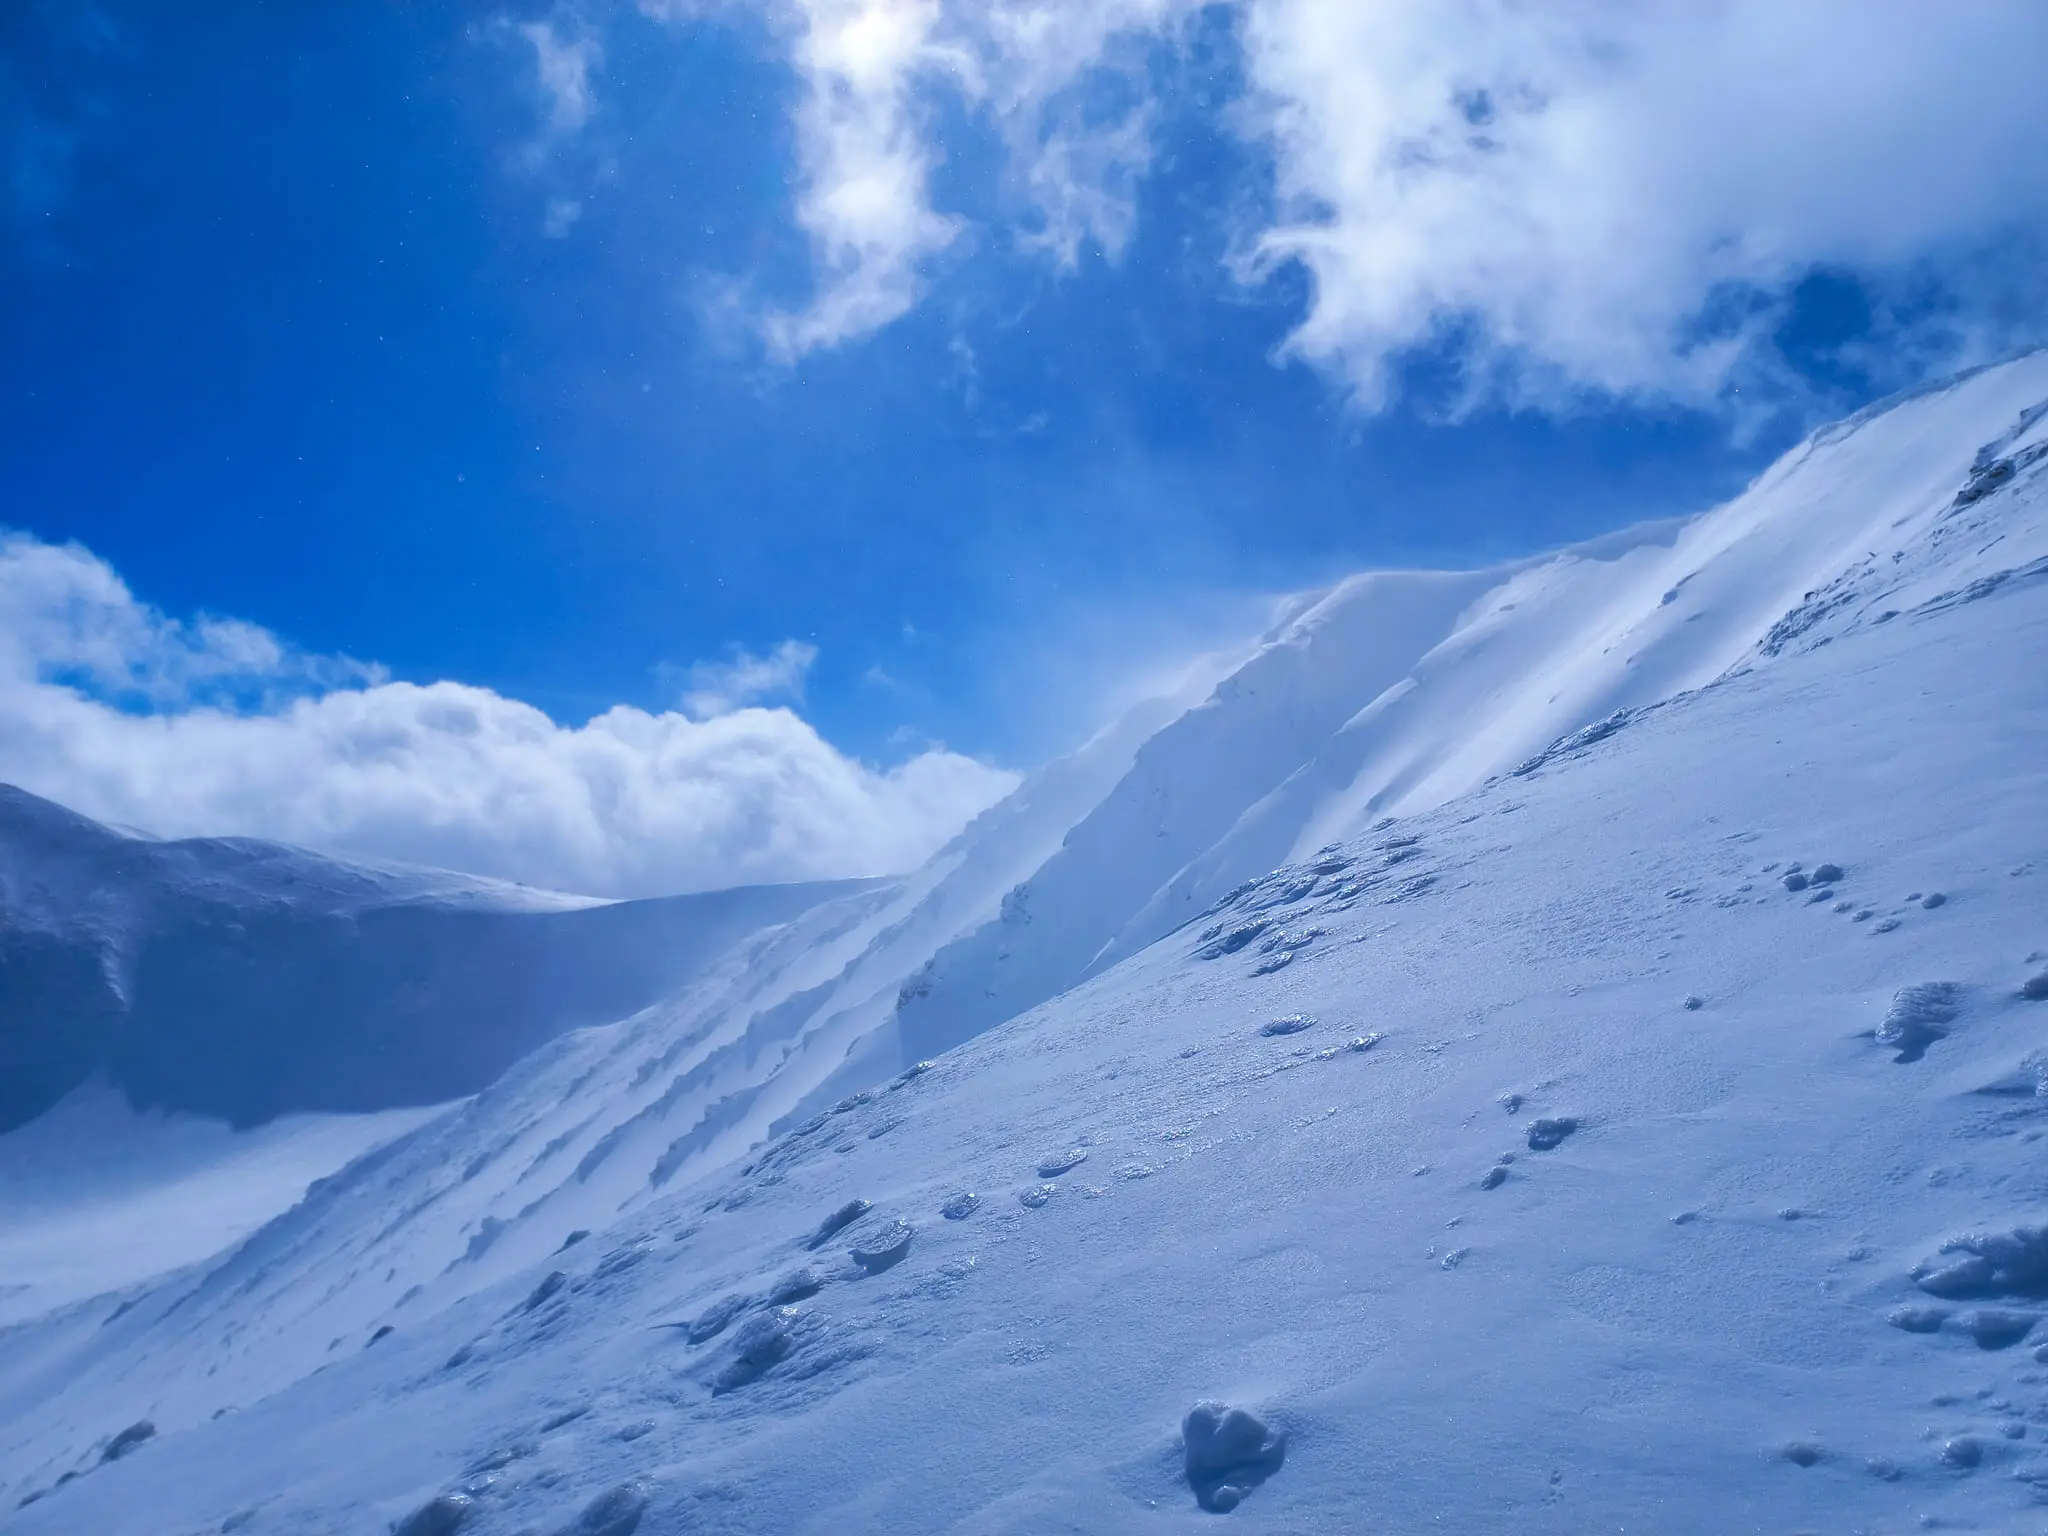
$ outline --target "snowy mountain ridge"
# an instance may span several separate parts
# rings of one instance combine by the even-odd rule
[[[1913,1298],[1940,1244],[2041,1221],[2023,1196],[2039,1015],[2018,994],[2040,952],[2043,673],[2013,660],[2048,654],[2048,354],[2030,354],[1816,435],[1734,501],[1698,518],[1491,571],[1360,576],[1307,601],[1225,677],[1138,709],[981,818],[918,874],[807,906],[721,950],[655,1008],[552,1038],[483,1092],[367,1156],[224,1258],[0,1334],[0,1494],[23,1531],[381,1531],[433,1503],[466,1530],[526,1530],[1172,1530],[1202,1519],[1177,1468],[1179,1419],[1197,1397],[1250,1402],[1293,1437],[1234,1516],[1260,1530],[1415,1530],[1448,1515],[1472,1528],[1728,1530],[1736,1516],[1949,1509],[1986,1519],[2030,1497],[2026,1395],[1983,1312],[2022,1313],[2033,1292],[1989,1266],[1975,1313]],[[1963,1380],[1980,1352],[2006,1372],[1981,1398],[1955,1395],[1934,1451],[1916,1452],[1889,1383]],[[1891,1025],[1887,999],[1939,984],[1938,1011]],[[95,1466],[124,1423],[148,1418],[154,1443]],[[1921,1063],[1874,1050],[1887,1032],[1929,1034]],[[856,1195],[875,1202],[836,1237],[817,1224]]]
[[[2048,553],[2037,536],[2004,529],[1982,550],[1967,547],[1974,520],[1949,516],[1953,498],[1981,464],[2035,462],[2048,435],[2048,361],[2039,353],[1915,394],[1813,435],[1731,503],[1680,525],[1654,524],[1549,557],[1471,573],[1395,572],[1352,577],[1304,607],[1206,701],[1148,740],[1129,773],[991,923],[942,950],[904,1015],[913,1055],[950,1044],[1136,952],[1205,908],[1242,880],[1358,833],[1381,817],[1413,815],[1476,789],[1593,722],[1654,705],[1795,646],[1810,646]],[[1074,931],[1019,937],[1024,913],[1050,910]]]
[[[567,1028],[613,1021],[670,994],[744,934],[871,882],[756,888],[655,901],[606,902],[437,871],[346,863],[255,839],[160,840],[116,831],[11,786],[0,785],[0,1062],[0,1132],[25,1123],[95,1077],[124,1091],[134,1104],[255,1123],[292,1111],[367,1112],[440,1103],[480,1089],[542,1041]]]

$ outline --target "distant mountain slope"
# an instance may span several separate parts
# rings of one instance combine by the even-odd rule
[[[566,1029],[622,1018],[669,994],[742,936],[862,887],[862,882],[747,889],[659,900],[605,903],[429,870],[377,869],[246,839],[159,841],[122,834],[10,786],[0,786],[0,1131],[26,1122],[93,1077],[123,1089],[133,1102],[254,1123],[294,1110],[367,1111],[440,1102],[477,1091],[538,1045]]]
[[[1335,593],[1305,608],[1228,682],[1134,717],[1028,785],[905,883],[826,902],[736,945],[660,1008],[553,1039],[472,1100],[357,1162],[221,1260],[0,1333],[0,1523],[24,1536],[289,1536],[459,1529],[465,1533],[1178,1533],[1230,1528],[1273,1533],[2032,1529],[2048,1479],[2048,1381],[2031,1351],[2048,1335],[2048,1065],[2048,357],[1959,380],[1815,438],[1731,506],[1669,531],[1480,578],[1429,578],[1380,636]],[[914,1072],[881,1072],[902,1039],[945,1038],[1040,988],[1065,988]],[[1265,1423],[1203,1438],[1206,1400],[1253,1409]]]

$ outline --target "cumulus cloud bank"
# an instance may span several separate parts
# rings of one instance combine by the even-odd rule
[[[0,778],[94,816],[169,835],[238,834],[274,838],[341,853],[433,864],[597,895],[636,895],[895,871],[915,866],[1015,783],[1015,775],[937,748],[884,771],[843,756],[789,709],[750,707],[748,700],[794,687],[814,653],[795,643],[694,676],[699,716],[616,707],[577,727],[560,726],[535,708],[475,686],[393,682],[360,662],[304,655],[261,628],[234,620],[175,621],[138,602],[112,569],[83,549],[0,533]]]
[[[1229,14],[1243,53],[1245,90],[1211,105],[1236,134],[1268,155],[1274,194],[1261,221],[1235,233],[1243,277],[1296,263],[1312,281],[1307,313],[1283,350],[1333,371],[1365,407],[1384,404],[1404,355],[1446,344],[1464,364],[1473,397],[1551,404],[1576,392],[1709,405],[1772,378],[1771,337],[1798,282],[1817,271],[1852,273],[1877,296],[1912,293],[1909,341],[1950,363],[2018,340],[2007,281],[1979,260],[1964,283],[1940,279],[1990,248],[2048,244],[2048,98],[2038,67],[2048,55],[2048,9],[2031,0],[1935,5],[1913,0],[1726,0],[1682,7],[1585,0],[1241,0],[1220,9],[1197,0],[758,0],[778,26],[798,76],[799,222],[812,238],[819,282],[808,307],[764,316],[771,347],[787,357],[863,335],[907,312],[963,229],[932,197],[935,101],[964,105],[999,131],[1025,237],[1067,262],[1084,239],[1114,255],[1135,218],[1133,189],[1152,155],[1144,50],[1179,47],[1202,18]],[[705,7],[643,0],[645,11],[692,25]]]

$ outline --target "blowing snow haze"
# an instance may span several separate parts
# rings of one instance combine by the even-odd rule
[[[2023,3],[1638,6],[1125,0],[1089,7],[879,0],[188,10],[30,2],[0,21],[0,1531],[10,1536],[769,1536],[787,1532],[2027,1531],[2048,1501],[2048,896],[2047,16]]]

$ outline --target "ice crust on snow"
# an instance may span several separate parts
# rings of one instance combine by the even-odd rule
[[[1111,727],[900,883],[843,892],[740,936],[652,1008],[549,1038],[479,1093],[363,1156],[236,1247],[0,1333],[0,1500],[23,1535],[216,1530],[385,1530],[442,1492],[475,1499],[478,1530],[565,1532],[619,1489],[649,1529],[800,1530],[827,1508],[851,1531],[1212,1529],[1217,1510],[1277,1529],[1829,1529],[2023,1525],[2048,1474],[2037,1440],[2007,1432],[2048,1414],[2048,1384],[2027,1348],[2048,1284],[2034,1174],[2048,1119],[2035,1093],[1985,1092],[2042,1048],[2024,980],[2040,967],[2048,677],[2013,658],[2048,654],[2048,411],[2048,358],[2033,356],[1817,435],[1730,504],[1699,518],[1495,571],[1364,577],[1305,599],[1252,655]],[[1205,1509],[1187,1457],[1187,1405],[1235,1402],[1292,1431],[1276,1476],[1216,1478]],[[1929,976],[1955,979],[1949,1033],[1908,1071],[1869,1050],[1878,1019]],[[1591,1127],[1476,1188],[1538,1124]],[[1340,1022],[1355,1047],[1259,1031],[1297,1012]],[[827,1282],[807,1301],[766,1306],[775,1282],[808,1262]],[[97,1448],[146,1415],[162,1440],[105,1465]],[[857,1263],[895,1220],[919,1230],[886,1269]],[[881,1213],[804,1246],[856,1191]],[[1047,1149],[1087,1147],[1090,1161],[1030,1184]],[[994,1192],[970,1220],[923,1220],[970,1188]],[[530,1440],[533,1452],[471,1476],[479,1457]],[[722,1297],[732,1316],[690,1342]]]

